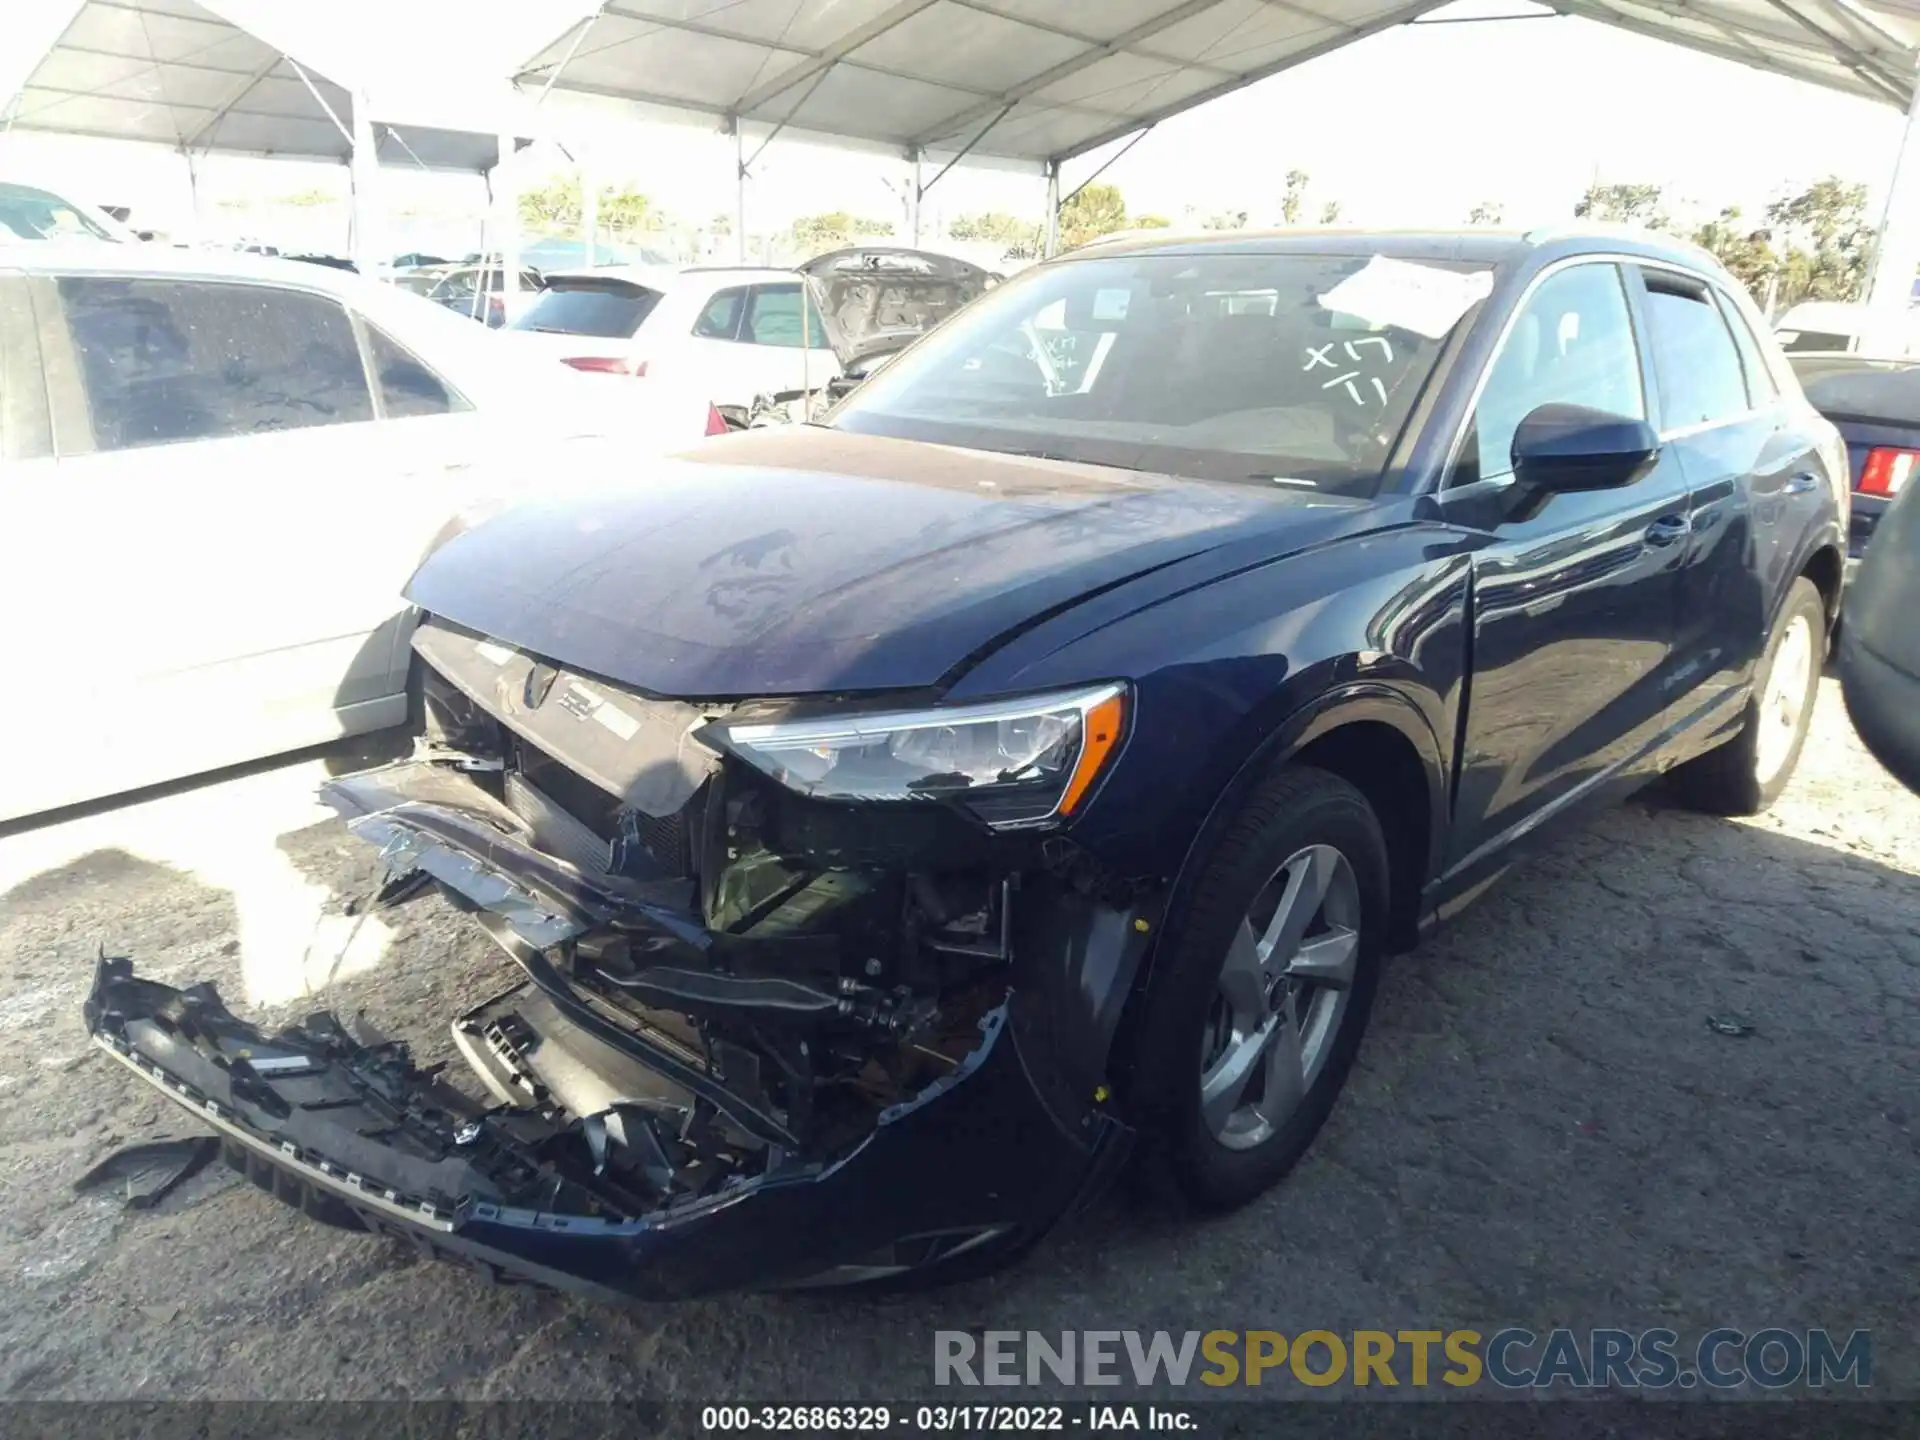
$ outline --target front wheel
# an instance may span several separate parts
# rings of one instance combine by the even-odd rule
[[[1671,788],[1684,803],[1710,813],[1733,816],[1758,814],[1771,806],[1791,780],[1810,727],[1825,651],[1827,618],[1823,599],[1811,580],[1796,578],[1756,672],[1756,681],[1741,730],[1734,738],[1672,771]]]
[[[1357,1053],[1377,984],[1388,912],[1388,859],[1381,828],[1367,800],[1348,782],[1328,772],[1304,767],[1279,770],[1250,795],[1204,865],[1186,921],[1141,999],[1143,1007],[1130,1093],[1148,1136],[1147,1165],[1189,1203],[1204,1210],[1244,1204],[1279,1181],[1300,1159],[1329,1113]]]

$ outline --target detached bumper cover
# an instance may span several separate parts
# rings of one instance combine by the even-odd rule
[[[1056,1080],[1015,996],[982,1018],[980,1044],[945,1080],[890,1110],[852,1152],[832,1164],[790,1163],[692,1202],[646,1214],[620,1213],[595,1204],[546,1209],[524,1203],[527,1195],[568,1191],[560,1176],[544,1174],[539,1138],[526,1111],[485,1107],[415,1068],[400,1044],[362,1045],[326,1014],[269,1035],[234,1016],[208,984],[182,990],[139,978],[125,959],[102,959],[83,1013],[95,1044],[224,1136],[228,1159],[277,1196],[320,1219],[406,1238],[428,1253],[474,1266],[492,1276],[611,1296],[663,1299],[797,1283],[903,1251],[931,1237],[1044,1228],[1097,1188],[1124,1155],[1127,1130],[1098,1110],[1063,1119]]]

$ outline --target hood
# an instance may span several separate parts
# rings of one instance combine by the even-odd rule
[[[803,427],[778,427],[715,439],[649,467],[644,479],[517,506],[452,537],[423,561],[406,596],[427,612],[556,662],[658,696],[710,698],[923,688],[949,682],[1005,639],[1088,596],[1233,540],[1271,532],[1277,555],[1344,527],[1360,502],[1296,491],[1196,482]]]
[[[867,247],[830,252],[798,267],[807,282],[829,341],[843,368],[901,348],[989,288],[995,281],[987,272],[963,261],[926,251],[889,247]]]

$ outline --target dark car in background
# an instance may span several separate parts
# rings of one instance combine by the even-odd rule
[[[1878,359],[1853,353],[1799,352],[1788,357],[1808,400],[1837,427],[1846,444],[1853,497],[1848,547],[1849,569],[1856,567],[1888,506],[1912,481],[1915,467],[1920,464],[1920,359]]]
[[[1681,798],[1720,814],[1756,813],[1781,793],[1804,745],[1821,649],[1840,601],[1848,504],[1847,460],[1734,281],[1703,251],[1648,236],[1291,233],[1095,246],[980,295],[856,389],[825,422],[723,436],[619,484],[454,526],[411,578],[425,735],[412,759],[330,782],[325,795],[406,887],[433,885],[500,944],[500,991],[449,1017],[471,1086],[322,1015],[270,1035],[230,1012],[209,986],[178,989],[103,960],[85,1011],[98,1045],[224,1134],[233,1163],[310,1216],[391,1234],[486,1271],[610,1294],[679,1297],[738,1287],[953,1276],[1016,1256],[1096,1193],[1127,1156],[1197,1209],[1239,1205],[1278,1182],[1308,1149],[1353,1064],[1385,959],[1470,902],[1543,835],[1662,775]]]
[[[1886,510],[1872,546],[1860,563],[1856,580],[1849,587],[1848,618],[1839,642],[1839,668],[1848,712],[1860,737],[1877,759],[1908,788],[1920,794],[1920,623],[1920,486],[1907,486]]]

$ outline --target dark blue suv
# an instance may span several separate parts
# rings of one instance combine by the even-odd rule
[[[1309,1146],[1353,1063],[1384,961],[1483,890],[1538,836],[1661,775],[1699,806],[1733,815],[1767,807],[1795,768],[1841,590],[1848,515],[1847,459],[1732,280],[1702,252],[1643,236],[1287,234],[1107,245],[1036,268],[976,299],[855,390],[824,423],[728,436],[604,488],[455,525],[412,578],[423,733],[412,760],[331,782],[327,796],[394,871],[389,900],[432,885],[500,942],[501,993],[451,1020],[472,1077],[467,1090],[322,1016],[269,1036],[229,1012],[209,986],[177,991],[104,961],[86,1012],[99,1044],[224,1132],[233,1162],[317,1218],[391,1232],[488,1270],[604,1292],[674,1297],[731,1288],[958,1274],[1012,1257],[1091,1196],[1129,1153],[1196,1208],[1234,1206],[1277,1182]]]

